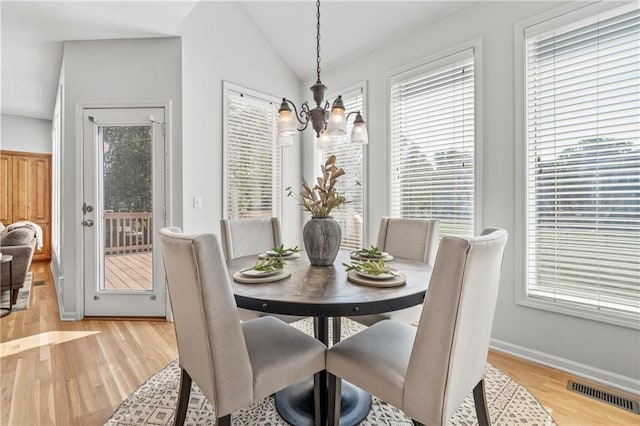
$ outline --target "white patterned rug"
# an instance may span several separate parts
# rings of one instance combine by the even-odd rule
[[[176,360],[147,380],[147,381],[126,399],[106,423],[107,426],[142,425],[172,425],[178,398],[180,371]],[[493,426],[523,424],[530,426],[541,426],[556,425],[551,416],[533,396],[523,387],[512,380],[498,369],[488,364],[485,383],[491,421]],[[253,425],[268,426],[287,426],[276,411],[273,397],[269,397],[232,414],[232,425],[237,426]],[[374,397],[371,411],[361,425],[366,426],[377,426],[384,425],[395,426],[412,425],[412,421],[396,408]],[[215,425],[215,411],[194,382],[192,388],[185,425]],[[448,425],[472,425],[477,424],[472,393],[471,392],[449,421]],[[343,318],[342,339],[363,330],[364,326]],[[308,318],[291,324],[312,335],[312,323]]]

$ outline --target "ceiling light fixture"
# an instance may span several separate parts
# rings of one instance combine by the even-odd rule
[[[317,82],[310,87],[316,106],[311,109],[307,101],[303,103],[299,113],[294,103],[284,97],[279,110],[278,129],[279,145],[292,145],[292,136],[298,131],[304,131],[310,123],[316,134],[319,148],[328,148],[331,144],[331,137],[346,134],[346,122],[352,114],[356,114],[351,135],[351,143],[368,144],[367,130],[360,111],[345,114],[345,109],[341,94],[337,97],[329,109],[330,105],[328,101],[322,105],[327,87],[320,81],[320,0],[316,0],[317,15],[317,22],[316,26],[317,32]],[[302,127],[297,129],[296,119]],[[293,114],[289,105],[293,107],[295,114]]]

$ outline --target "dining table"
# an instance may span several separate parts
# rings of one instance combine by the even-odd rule
[[[347,271],[344,265],[353,262],[353,253],[347,250],[340,250],[332,266],[313,266],[303,251],[290,256],[282,257],[285,263],[283,271],[276,281],[244,279],[242,271],[251,268],[258,260],[257,254],[231,259],[227,263],[237,307],[272,314],[290,315],[314,318],[314,337],[329,346],[329,319],[333,318],[333,326],[339,328],[341,318],[384,313],[411,307],[423,302],[431,273],[431,266],[421,262],[399,258],[395,258],[385,265],[393,268],[397,275],[403,278],[401,283],[377,279],[364,279],[353,271]],[[298,426],[313,425],[317,414],[314,410],[314,395],[320,398],[321,411],[319,418],[322,424],[326,424],[328,394],[327,375],[324,371],[315,387],[312,377],[276,393],[276,408],[281,417],[290,424]],[[345,382],[341,385],[341,413],[340,424],[348,426],[360,423],[371,410],[371,396],[355,386]]]

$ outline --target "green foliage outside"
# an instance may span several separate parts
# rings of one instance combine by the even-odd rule
[[[152,135],[150,126],[113,126],[103,127],[104,161],[103,181],[104,187],[104,210],[117,212],[151,212],[152,206]]]

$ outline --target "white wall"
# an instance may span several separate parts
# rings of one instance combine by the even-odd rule
[[[0,149],[4,150],[28,152],[39,153],[51,153],[51,148],[52,144],[51,137],[51,120],[46,120],[7,114],[1,114],[1,134]]]
[[[81,221],[82,191],[81,180],[82,162],[80,140],[77,134],[80,123],[76,122],[76,106],[86,103],[111,105],[125,102],[130,105],[170,102],[171,106],[165,119],[170,125],[171,132],[169,139],[171,154],[171,199],[167,202],[174,225],[182,226],[182,144],[181,43],[179,38],[155,38],[150,39],[139,39],[65,42],[62,70],[64,91],[63,98],[63,133],[61,167],[61,215],[62,219],[61,264],[56,268],[61,317],[65,319],[78,319],[83,316],[82,279],[82,232]]]
[[[286,97],[295,99],[299,93],[299,80],[290,69],[280,58],[246,13],[240,4],[232,2],[200,2],[181,25],[183,73],[184,181],[184,231],[189,232],[211,232],[219,234],[219,221],[222,216],[223,200],[222,92],[223,80],[281,98]],[[300,210],[293,199],[284,197],[282,224],[284,244],[300,244]],[[299,185],[301,149],[298,142],[294,142],[294,146],[284,149],[283,188]],[[194,209],[193,196],[202,196],[202,209]]]
[[[369,240],[374,242],[380,217],[389,214],[388,171],[388,132],[386,76],[392,71],[481,37],[481,53],[480,62],[482,101],[480,107],[483,150],[482,161],[483,178],[479,185],[484,200],[481,214],[485,221],[479,225],[505,227],[510,232],[510,240],[506,250],[499,298],[492,335],[494,346],[631,390],[640,390],[640,333],[636,330],[515,305],[515,287],[522,283],[515,271],[516,256],[521,254],[515,252],[515,191],[516,171],[514,167],[515,157],[514,92],[514,24],[556,7],[563,3],[531,2],[478,2],[466,9],[381,47],[342,66],[323,72],[323,82],[333,88],[344,87],[364,79],[368,80],[368,103],[369,159],[369,188],[375,188],[375,193],[369,193]],[[304,149],[305,170],[310,162],[311,150]]]

